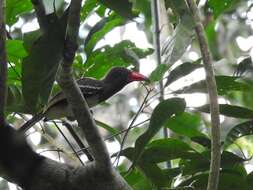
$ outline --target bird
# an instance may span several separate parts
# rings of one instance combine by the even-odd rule
[[[113,67],[106,75],[103,79],[99,80],[93,78],[85,77],[77,80],[77,83],[83,95],[86,100],[89,107],[90,108],[94,107],[100,103],[105,101],[114,95],[122,89],[128,84],[135,81],[144,81],[149,82],[149,78],[143,75],[138,72],[132,71],[126,68],[122,67]],[[61,91],[48,101],[48,104],[44,108],[44,109],[29,120],[19,128],[19,131],[24,132],[31,128],[33,125],[44,118],[45,121],[50,120],[59,119],[65,117],[73,121],[74,115],[70,106],[63,92]]]

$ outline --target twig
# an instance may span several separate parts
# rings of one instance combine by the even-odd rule
[[[65,45],[63,55],[63,59],[59,69],[58,74],[57,80],[64,93],[66,96],[67,100],[71,106],[72,110],[80,128],[83,130],[85,137],[88,143],[91,148],[92,154],[94,156],[95,166],[101,171],[105,172],[111,171],[112,166],[111,162],[110,157],[105,144],[100,135],[97,127],[94,120],[91,115],[87,104],[81,92],[72,75],[72,66],[75,55],[77,48],[77,41],[80,23],[80,16],[81,0],[72,0],[70,4],[67,26],[67,31],[65,39]]]
[[[193,19],[195,23],[195,28],[200,47],[203,59],[204,66],[206,74],[206,80],[207,86],[210,102],[210,110],[212,127],[211,130],[212,139],[211,150],[211,160],[210,171],[207,190],[218,190],[219,177],[220,163],[221,156],[220,147],[221,149],[220,140],[220,129],[219,110],[217,90],[212,63],[212,59],[209,50],[208,45],[202,23],[199,15],[199,11],[196,4],[193,0],[187,0],[188,6],[193,16]]]
[[[92,161],[94,160],[92,156],[86,147],[83,143],[80,138],[76,133],[74,130],[72,125],[66,121],[63,121],[62,124],[63,125],[67,128],[69,132],[76,142],[81,150],[83,150],[83,152],[87,157],[90,160],[88,161]]]
[[[139,115],[142,111],[144,107],[147,102],[147,97],[148,99],[149,95],[152,91],[152,89],[147,89],[146,87],[147,93],[147,94],[144,99],[142,103],[134,117],[129,126],[126,130],[125,134],[124,134],[122,142],[120,147],[120,151],[119,151],[117,156],[114,162],[118,161],[117,162],[116,166],[117,164],[118,166],[119,160],[119,158],[122,150],[124,146],[124,144],[126,140],[126,138],[128,134],[134,123],[138,117]]]
[[[56,122],[53,121],[53,122],[57,129],[61,134],[65,140],[72,150],[82,165],[84,165],[83,161],[81,160],[78,154],[75,150],[73,146],[65,135]]]
[[[122,130],[119,132],[104,139],[104,141],[110,140],[121,134],[122,134],[128,131],[129,129],[128,128],[123,130]],[[141,125],[149,121],[151,119],[147,119],[135,125],[131,126],[130,130],[131,129],[132,129]],[[77,153],[78,153],[83,150],[81,149],[82,150],[78,150]],[[89,149],[89,147],[86,147],[86,149]]]
[[[5,116],[4,112],[5,110],[5,106],[7,95],[7,86],[6,84],[8,71],[7,73],[7,59],[5,43],[6,39],[5,17],[5,12],[4,10],[5,6],[5,2],[6,1],[2,0],[0,2],[0,126],[1,128],[4,124],[5,122]]]

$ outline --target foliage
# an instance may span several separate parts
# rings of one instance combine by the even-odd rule
[[[118,98],[120,103],[114,101],[117,118],[121,114],[127,116],[128,121],[116,124],[126,126],[130,117],[143,115],[149,120],[144,124],[130,125],[129,141],[119,153],[114,155],[126,157],[130,161],[119,164],[118,169],[127,182],[136,190],[193,188],[198,189],[206,189],[210,162],[210,121],[207,115],[210,111],[208,102],[196,107],[191,106],[191,102],[199,93],[207,95],[206,81],[201,79],[189,83],[187,77],[199,78],[195,74],[202,70],[203,66],[195,36],[194,24],[185,1],[171,0],[164,0],[172,30],[168,39],[162,44],[162,64],[156,66],[150,75],[150,79],[154,86],[154,94],[149,96],[141,113],[123,108],[124,113],[118,113],[119,104],[127,105],[128,97]],[[247,171],[246,160],[252,167],[252,131],[253,105],[252,101],[253,91],[252,70],[253,66],[251,58],[252,46],[246,51],[241,49],[237,43],[239,37],[251,37],[252,29],[247,23],[253,24],[248,15],[252,14],[253,1],[221,0],[209,0],[199,6],[202,14],[206,34],[214,60],[217,88],[220,99],[225,100],[220,105],[220,111],[224,118],[221,127],[224,137],[222,151],[221,172],[219,190],[235,189],[250,190],[252,186],[252,179],[253,173]],[[51,93],[56,93],[59,89],[55,81],[59,64],[62,58],[67,16],[67,2],[59,0],[56,12],[51,12],[46,17],[51,21],[48,31],[37,30],[29,32],[23,32],[21,28],[17,29],[15,25],[20,18],[25,24],[35,19],[34,11],[30,1],[16,0],[7,0],[6,9],[6,22],[8,26],[10,36],[6,43],[8,58],[8,96],[6,109],[9,121],[14,123],[21,119],[15,115],[34,114],[41,110],[46,105]],[[140,47],[130,40],[126,39],[110,44],[101,43],[111,32],[130,23],[134,23],[145,32],[151,43],[152,23],[150,0],[105,0],[101,1],[91,0],[86,0],[82,6],[81,15],[81,26],[80,33],[87,33],[86,38],[80,35],[77,53],[74,62],[73,74],[77,78],[85,76],[101,79],[112,67],[118,66],[131,68],[136,70],[140,69],[140,60],[146,58],[153,53],[153,49],[149,47]],[[103,121],[97,120],[97,125],[102,128],[114,139],[123,144],[124,140],[121,128],[115,128],[111,121]],[[138,88],[133,91],[139,103],[146,92],[142,88]],[[163,138],[160,132],[162,128],[171,131],[171,137]],[[164,99],[158,101],[161,92],[157,88],[160,82],[164,88]],[[105,103],[96,109],[106,110],[114,106]],[[47,129],[48,137],[55,138],[56,132],[51,129]],[[99,18],[97,22],[92,25],[86,24],[95,16]],[[45,4],[47,11],[54,6],[48,0]],[[195,53],[199,55],[196,59],[190,58],[190,53]],[[50,139],[43,136],[42,145]],[[0,181],[0,187],[6,187],[5,182]],[[248,160],[240,152],[250,155]],[[191,96],[192,100],[188,101],[187,96]],[[247,141],[248,148],[242,143]],[[144,67],[150,67],[148,61]],[[113,117],[114,112],[108,114]],[[180,84],[174,88],[175,83]],[[170,167],[164,167],[169,163]]]

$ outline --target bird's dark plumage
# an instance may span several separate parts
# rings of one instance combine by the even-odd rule
[[[77,84],[78,84],[85,99],[90,107],[96,106],[98,104],[106,100],[121,90],[125,86],[129,83],[135,81],[141,81],[148,80],[147,78],[139,73],[131,71],[125,68],[120,67],[116,67],[111,69],[108,73],[102,80],[98,80],[91,78],[84,78],[77,80]],[[43,112],[43,116],[37,118],[41,119],[41,117],[45,117],[50,120],[65,117],[73,118],[74,116],[70,107],[67,101],[63,92],[60,92],[49,100],[48,105],[44,108]],[[29,129],[25,126],[25,130]],[[33,124],[35,122],[29,122]],[[23,126],[22,125],[21,130]]]

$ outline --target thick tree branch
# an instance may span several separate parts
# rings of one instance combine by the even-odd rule
[[[5,0],[0,0],[0,125],[4,125],[5,118],[4,115],[5,105],[7,94],[7,88],[6,84],[7,78],[7,58],[5,46],[6,35],[5,22],[5,10],[4,12],[5,6]]]
[[[187,0],[188,6],[190,10],[192,13],[195,24],[195,28],[199,43],[203,59],[205,71],[206,73],[206,79],[207,87],[209,95],[210,103],[210,108],[212,127],[211,131],[212,137],[211,158],[210,173],[208,181],[208,185],[207,189],[210,190],[214,190],[218,189],[219,176],[220,164],[220,159],[221,155],[220,150],[220,129],[219,110],[217,90],[212,63],[212,60],[205,34],[202,23],[201,22],[199,14],[199,11],[196,4],[193,0]]]
[[[35,10],[36,16],[38,20],[39,26],[40,24],[40,28],[44,33],[47,30],[48,26],[48,22],[44,6],[42,0],[31,0],[32,3]]]
[[[161,41],[160,37],[161,33],[160,16],[159,13],[160,7],[159,0],[152,0],[151,2],[152,14],[154,31],[153,36],[153,42],[155,50],[155,58],[158,66],[162,64],[161,57]],[[160,92],[159,101],[163,101],[164,99],[164,87],[163,80],[160,80],[159,83],[159,88]],[[169,136],[168,130],[167,128],[163,128],[163,132],[164,138],[168,138]],[[166,167],[169,168],[170,168],[170,162],[166,162]]]
[[[87,141],[90,147],[94,157],[95,162],[95,166],[105,171],[110,171],[112,167],[109,155],[104,142],[101,137],[94,121],[91,115],[87,104],[78,86],[72,76],[72,65],[76,49],[76,43],[78,35],[79,28],[80,22],[80,16],[81,0],[72,0],[70,5],[68,22],[67,29],[66,40],[64,54],[64,58],[58,74],[58,82],[66,96],[69,102],[72,107],[73,112],[77,120],[79,125],[84,132]]]

